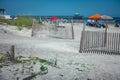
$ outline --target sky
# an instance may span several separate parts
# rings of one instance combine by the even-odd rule
[[[0,8],[5,8],[6,10],[5,14],[14,15],[35,15],[46,16],[50,15],[48,16],[55,15],[63,16],[70,15],[74,15],[75,13],[79,13],[81,15],[87,17],[92,15],[96,13],[98,13],[102,15],[108,15],[114,17],[120,17],[120,0],[0,0]]]

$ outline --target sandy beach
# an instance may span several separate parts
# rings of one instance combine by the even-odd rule
[[[40,76],[41,75],[35,76],[37,77],[32,80],[120,80],[120,70],[119,72],[120,66],[120,56],[118,55],[99,54],[87,53],[79,53],[80,42],[81,36],[81,32],[83,28],[83,24],[82,23],[76,24],[75,23],[73,27],[74,29],[74,34],[75,38],[74,40],[70,39],[60,39],[47,36],[41,37],[30,37],[31,35],[31,30],[24,29],[20,31],[15,28],[17,27],[8,25],[9,26],[1,25],[0,26],[0,51],[1,53],[6,51],[9,49],[5,47],[7,46],[8,47],[11,45],[15,45],[15,56],[16,56],[20,55],[29,57],[30,56],[35,57],[39,57],[48,60],[53,59],[57,59],[57,67],[54,67],[49,65],[43,64],[48,67],[48,72],[46,75]],[[16,76],[14,75],[13,74],[15,69],[19,68],[20,70],[22,66],[21,64],[13,64],[15,65],[6,66],[2,68],[1,69],[0,76],[0,80],[17,80],[16,77],[20,77],[20,79],[18,80],[22,80],[22,79],[27,76],[23,75],[23,77],[19,72]],[[120,30],[120,28],[115,28],[114,25],[108,25],[108,32],[119,32]],[[103,31],[106,29],[102,28],[88,27],[86,25],[86,30],[95,31]],[[37,71],[39,69],[38,62],[36,65],[31,64],[36,70],[34,71]],[[67,23],[66,22],[65,26],[71,26],[71,24]],[[3,30],[7,31],[7,33],[3,33],[5,32]],[[11,72],[10,70],[11,68]]]

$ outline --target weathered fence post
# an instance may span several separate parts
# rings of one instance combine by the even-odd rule
[[[80,47],[79,52],[81,53],[83,49],[83,41],[85,34],[85,23],[84,21],[83,30],[81,34]]]
[[[106,46],[107,40],[107,31],[108,25],[106,24],[105,32],[104,37],[104,48]]]
[[[15,62],[15,46],[13,44],[11,47],[11,56],[10,60],[13,62]]]
[[[31,35],[33,38],[34,34],[34,21],[36,20],[33,19],[32,27],[32,31]]]
[[[120,53],[120,34],[119,32],[119,36],[118,47],[118,53]]]
[[[72,34],[72,38],[74,41],[74,33],[73,22],[71,24]]]

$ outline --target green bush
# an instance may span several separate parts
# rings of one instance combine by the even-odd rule
[[[17,19],[11,20],[0,18],[0,22],[2,23],[6,23],[10,25],[13,25],[18,27],[18,30],[22,30],[23,27],[30,28],[32,27],[33,21],[33,17],[31,16],[18,16]],[[42,22],[40,22],[36,20],[35,19],[34,24],[40,24],[41,26]]]
[[[10,24],[10,20],[6,19],[0,18],[0,23],[5,23]]]
[[[46,71],[47,69],[47,67],[42,65],[41,67],[40,65],[40,71]]]
[[[32,17],[28,17],[27,15],[27,17],[23,16],[18,16],[18,18],[14,20],[11,20],[10,25],[14,25],[20,27],[21,26],[22,27],[31,28],[33,22],[33,18]]]

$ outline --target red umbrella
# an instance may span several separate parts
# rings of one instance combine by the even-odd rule
[[[54,21],[58,20],[59,19],[55,16],[52,16],[50,19]]]

